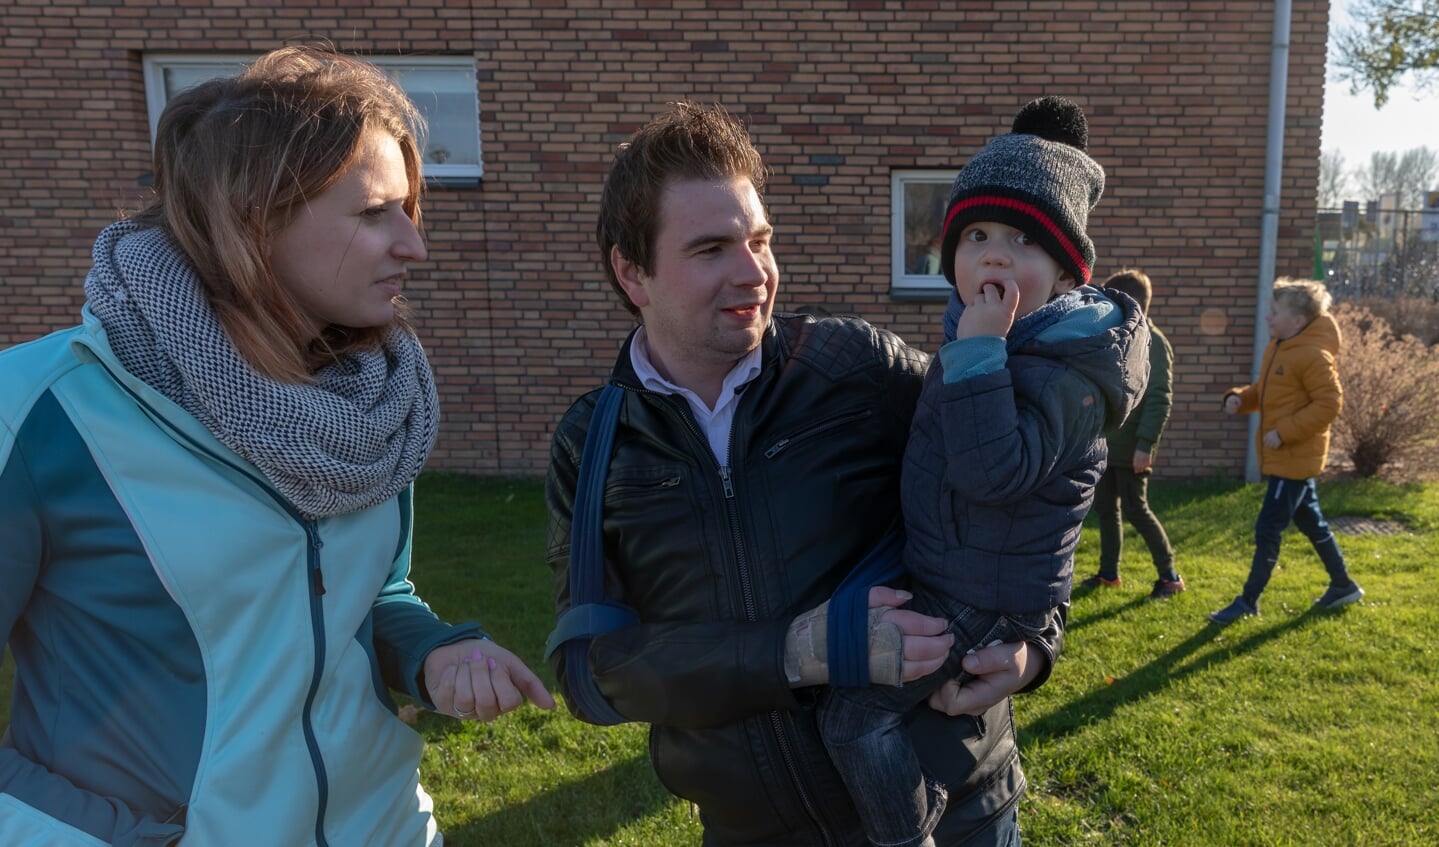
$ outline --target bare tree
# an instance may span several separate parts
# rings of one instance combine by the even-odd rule
[[[1427,147],[1419,147],[1402,153],[1378,152],[1371,154],[1369,164],[1358,167],[1353,176],[1362,200],[1375,200],[1386,194],[1398,194],[1399,208],[1412,210],[1423,208],[1426,191],[1439,186],[1439,154]],[[1323,188],[1323,162],[1321,158],[1321,192]]]
[[[1362,200],[1376,200],[1386,194],[1398,191],[1398,167],[1399,153],[1378,151],[1371,154],[1369,161],[1356,169],[1354,176]]]
[[[1373,89],[1376,109],[1387,103],[1390,89],[1407,73],[1421,91],[1439,82],[1439,0],[1358,0],[1350,11],[1355,25],[1335,35],[1336,59],[1340,79],[1350,83],[1351,92],[1356,94],[1363,88]]]
[[[1419,147],[1407,151],[1401,155],[1399,165],[1401,185],[1400,192],[1400,207],[1404,209],[1417,210],[1425,207],[1426,192],[1439,187],[1439,153],[1428,147]]]
[[[1317,197],[1319,209],[1338,209],[1348,197],[1345,193],[1349,190],[1350,176],[1345,167],[1346,163],[1342,150],[1323,151],[1320,158],[1319,177]]]

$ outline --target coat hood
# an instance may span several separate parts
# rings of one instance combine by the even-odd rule
[[[1316,317],[1292,338],[1272,342],[1285,348],[1294,347],[1315,347],[1337,358],[1340,350],[1342,340],[1339,328],[1331,314],[1325,312]]]
[[[1126,296],[1112,296],[1109,291],[1085,285],[1074,293],[1080,300],[1079,308],[1073,309],[1061,324],[1041,334],[1015,351],[1019,355],[1044,348],[1044,356],[1060,360],[1089,379],[1099,390],[1099,396],[1105,407],[1105,430],[1117,428],[1140,403],[1148,382],[1150,333],[1145,319],[1137,304]],[[1095,331],[1080,337],[1056,341],[1048,340],[1055,333],[1086,319],[1095,325]]]

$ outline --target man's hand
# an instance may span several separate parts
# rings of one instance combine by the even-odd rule
[[[987,336],[1006,337],[1013,324],[1020,299],[1017,283],[1010,278],[1001,282],[985,283],[981,288],[975,301],[966,305],[956,325],[956,338]]]
[[[436,710],[463,719],[489,721],[520,706],[526,698],[541,708],[552,709],[557,705],[539,678],[508,650],[489,640],[470,639],[434,648],[424,659],[424,669],[427,692]]]
[[[1152,466],[1152,453],[1148,451],[1135,451],[1133,461],[1133,469],[1135,473],[1141,474],[1149,470]]]
[[[944,683],[929,699],[929,707],[953,716],[961,714],[978,715],[1026,686],[1038,676],[1043,658],[1026,642],[993,644],[966,656],[963,661],[963,670],[976,676],[961,685],[952,679]]]

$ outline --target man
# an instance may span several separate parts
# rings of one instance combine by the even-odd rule
[[[826,682],[825,649],[808,611],[826,601],[849,571],[897,522],[901,460],[928,359],[893,336],[859,320],[772,314],[779,276],[763,202],[765,169],[744,128],[721,110],[680,103],[639,130],[620,150],[604,186],[597,234],[609,281],[640,325],[624,345],[610,380],[624,392],[603,494],[606,597],[634,609],[640,622],[595,637],[588,650],[586,675],[620,718],[652,724],[652,763],[667,789],[698,804],[709,845],[863,845],[865,837],[814,725],[815,686]],[[1014,809],[1024,788],[1006,695],[1041,683],[1059,649],[1063,624],[1055,619],[1042,643],[994,646],[969,657],[965,668],[982,676],[962,687],[951,683],[914,712],[911,727],[927,768],[949,786],[950,803],[935,836],[937,845],[1009,845],[1018,839]],[[937,669],[951,641],[941,620],[896,609],[908,596],[885,587],[869,590],[872,630],[865,640],[872,670],[896,660],[906,681]],[[550,524],[547,558],[555,572],[560,612],[569,608],[568,555],[581,455],[599,391],[576,401],[556,429],[546,490]],[[561,650],[552,659],[572,709],[583,720],[601,720],[577,706]],[[886,626],[903,634],[902,648],[893,651],[880,637]]]

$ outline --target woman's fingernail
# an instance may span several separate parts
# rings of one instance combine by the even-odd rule
[[[480,650],[476,649],[469,655],[468,660],[473,661],[477,661],[485,657],[483,653]]]
[[[494,670],[497,665],[496,661],[491,657],[487,659],[487,665],[489,670]]]

